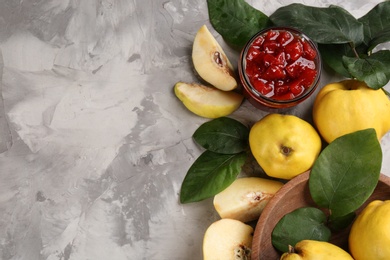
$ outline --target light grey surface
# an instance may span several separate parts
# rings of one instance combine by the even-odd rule
[[[226,46],[209,24],[206,1],[172,0],[101,1],[93,0],[0,1],[0,87],[2,98],[0,102],[0,204],[0,259],[38,260],[128,259],[167,260],[201,259],[201,244],[205,229],[218,218],[210,200],[181,206],[178,199],[181,183],[189,167],[202,151],[190,138],[199,125],[207,121],[188,112],[174,96],[172,88],[177,81],[198,81],[192,67],[190,54],[193,38],[201,25],[206,24],[225,49],[233,64],[237,63],[238,54]],[[343,1],[319,0],[315,1],[294,1],[324,7],[331,3],[343,6],[358,18],[380,1]],[[266,114],[246,102],[231,116],[250,126]],[[267,14],[293,1],[252,1],[247,1]],[[384,157],[382,171],[390,176],[390,133],[382,139]],[[310,110],[313,98],[287,112],[311,121]],[[242,175],[259,175],[256,167],[247,166]],[[320,85],[338,78],[325,72]]]

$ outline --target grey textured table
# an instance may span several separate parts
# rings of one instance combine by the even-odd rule
[[[204,230],[218,218],[210,200],[186,205],[178,203],[179,188],[187,170],[202,151],[190,138],[199,125],[207,121],[188,112],[174,96],[172,89],[176,81],[196,81],[190,55],[194,34],[205,23],[225,49],[233,64],[237,63],[238,54],[226,46],[209,24],[206,0],[173,0],[99,1],[95,0],[71,1],[62,0],[30,1],[0,1],[0,84],[1,88],[0,115],[0,259],[27,260],[45,259],[50,260],[121,259],[170,260],[201,259],[201,247]],[[359,18],[380,1],[360,1],[318,0],[309,4],[325,7],[330,3],[342,6]],[[231,116],[250,126],[266,114],[246,102]],[[253,1],[247,1],[267,14],[293,1]],[[287,112],[311,121],[312,98]],[[384,158],[382,172],[390,176],[390,133],[382,139]],[[334,75],[325,73],[320,84],[339,79]],[[247,167],[242,175],[257,175],[256,167]]]

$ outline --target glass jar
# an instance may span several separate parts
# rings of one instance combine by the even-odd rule
[[[272,27],[261,31],[254,35],[248,42],[243,49],[240,56],[238,67],[240,80],[243,86],[243,91],[246,98],[256,107],[261,109],[278,108],[288,108],[296,105],[308,98],[314,91],[317,87],[320,79],[322,66],[320,54],[316,44],[300,31],[293,28],[285,27]]]

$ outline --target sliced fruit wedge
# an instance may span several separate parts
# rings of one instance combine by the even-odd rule
[[[205,24],[198,30],[193,43],[192,58],[195,69],[201,78],[220,90],[227,91],[233,90],[237,87],[237,83],[232,66],[221,46],[210,32]]]
[[[203,241],[203,260],[214,260],[219,259],[223,260],[236,259],[250,259],[253,234],[253,229],[252,227],[237,220],[229,219],[222,219],[211,224],[205,233]]]
[[[179,82],[175,84],[174,89],[175,94],[179,100],[181,100],[186,108],[192,112],[200,116],[207,118],[216,118],[226,116],[230,114],[240,107],[244,97],[240,94],[232,91],[222,91],[218,89],[199,84],[193,83],[189,83]]]
[[[216,195],[213,202],[215,208],[221,218],[229,218],[239,220],[243,222],[247,222],[258,219],[261,213],[268,202],[283,185],[283,183],[278,181],[266,179],[258,177],[243,177],[235,180],[231,185],[221,192]]]

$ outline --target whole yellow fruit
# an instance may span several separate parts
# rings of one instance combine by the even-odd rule
[[[320,91],[316,97],[313,108],[313,119],[316,126],[322,137],[329,143],[338,137],[350,133],[360,130],[371,128],[375,128],[379,141],[390,129],[390,100],[382,89],[377,90],[371,89],[363,82],[356,80],[349,79],[340,82],[328,84]]]
[[[338,260],[353,260],[352,256],[347,252],[341,248],[335,245],[328,242],[323,241],[307,240],[302,240],[296,244],[294,248],[289,252],[284,253],[279,260],[333,260],[331,259]]]
[[[268,114],[252,126],[249,135],[249,142],[251,151],[256,160],[267,175],[278,178],[285,179],[290,179],[310,169],[313,165],[321,150],[321,138],[313,126],[304,120],[294,115]]]
[[[386,260],[390,259],[390,200],[383,201],[379,200],[374,200],[368,204],[358,216],[352,225],[349,237],[349,245],[350,251],[355,260]]]

